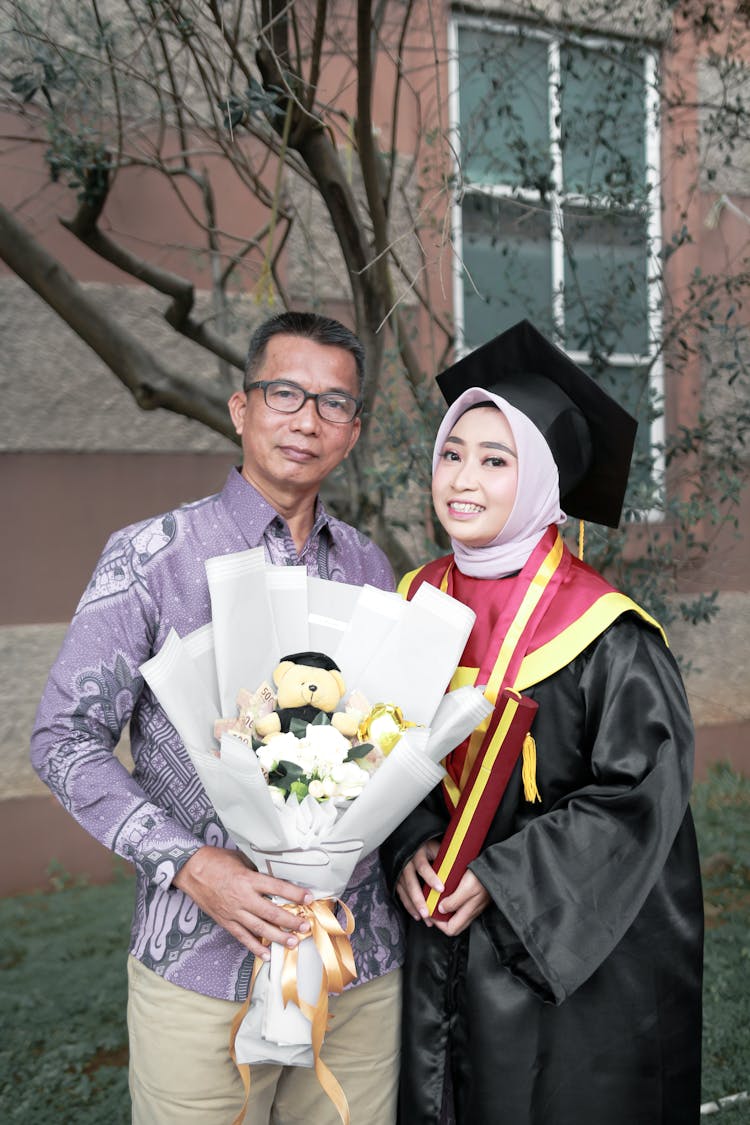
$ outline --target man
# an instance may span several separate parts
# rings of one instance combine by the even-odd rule
[[[209,557],[263,545],[271,564],[301,565],[322,578],[393,589],[392,571],[381,551],[356,530],[329,515],[317,496],[322,481],[351,451],[359,435],[364,352],[356,337],[336,321],[309,314],[285,313],[262,324],[251,339],[243,391],[231,396],[228,407],[243,449],[242,471],[232,470],[220,494],[118,532],[110,540],[81,601],[47,685],[32,738],[32,763],[63,804],[96,839],[136,864],[136,900],[128,966],[131,1094],[136,1125],[229,1125],[242,1106],[244,1091],[228,1053],[230,1023],[247,994],[254,955],[268,957],[265,940],[295,946],[307,925],[270,901],[275,894],[300,904],[306,890],[253,871],[234,848],[198,780],[180,740],[139,673],[139,666],[159,649],[172,626],[183,636],[211,619],[204,562]],[[344,1088],[355,1125],[390,1125],[395,1118],[402,935],[374,855],[358,866],[345,896],[358,921],[352,943],[359,976],[356,986],[330,1002],[333,1017],[322,1055]],[[309,1069],[254,1066],[247,1122],[338,1122],[338,1115]],[[129,720],[135,769],[132,778],[111,753]]]

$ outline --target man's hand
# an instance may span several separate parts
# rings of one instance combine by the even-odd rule
[[[191,857],[174,878],[175,885],[191,897],[198,906],[256,956],[269,960],[270,953],[263,941],[274,942],[293,948],[300,943],[295,933],[306,933],[310,927],[308,923],[270,901],[270,896],[279,896],[300,905],[312,902],[311,892],[292,883],[259,873],[247,865],[241,853],[207,845],[202,847]]]
[[[435,839],[428,841],[418,849],[412,858],[403,868],[397,882],[396,889],[403,905],[412,918],[418,921],[423,919],[428,926],[432,926],[421,885],[422,881],[439,892],[445,889],[431,865],[439,849],[440,841]]]
[[[490,902],[490,896],[484,886],[471,871],[467,870],[461,879],[456,890],[442,901],[433,920],[435,926],[448,936],[456,936],[465,930],[482,912]],[[441,916],[451,916],[441,920]]]

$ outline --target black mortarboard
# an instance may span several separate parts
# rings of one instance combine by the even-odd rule
[[[325,654],[315,651],[307,651],[290,654],[282,657],[280,662],[289,662],[319,669],[333,671],[341,671],[333,659]]]
[[[451,405],[466,389],[479,386],[504,398],[532,420],[547,441],[559,470],[561,506],[569,515],[616,528],[619,522],[637,428],[636,420],[560,349],[550,342],[525,319],[455,363],[436,378],[445,400]]]

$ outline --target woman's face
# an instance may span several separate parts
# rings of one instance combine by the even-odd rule
[[[432,490],[433,502],[438,519],[450,537],[470,547],[482,547],[495,539],[507,522],[516,497],[518,465],[515,445],[510,427],[504,415],[494,405],[469,410],[458,419],[443,444],[433,477]]]

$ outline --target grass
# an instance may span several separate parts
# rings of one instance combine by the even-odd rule
[[[713,769],[707,783],[696,785],[692,804],[698,830],[703,873],[706,926],[704,981],[703,1101],[716,1100],[721,1096],[750,1090],[750,990],[747,983],[750,970],[750,779],[738,777],[729,767],[721,766]],[[718,1115],[714,1120],[726,1118],[728,1125],[750,1125],[750,1104],[744,1104]]]
[[[127,1125],[131,1118],[127,1082],[126,988],[125,961],[133,892],[133,878],[121,876],[107,886],[73,885],[56,870],[52,876],[58,888],[49,893],[16,896],[0,901],[0,966],[2,970],[0,998],[0,1120],[21,1125]]]
[[[125,962],[133,889],[132,878],[121,875],[106,887],[76,884],[58,869],[51,873],[51,891],[0,900],[0,966],[3,970],[0,1000],[0,1121],[25,1125],[128,1125],[130,1114],[127,1080],[126,993]],[[717,767],[707,782],[696,786],[693,801],[703,863],[706,925],[703,1101],[709,1101],[750,1088],[750,992],[746,984],[750,961],[750,779],[740,777],[728,767]],[[738,1105],[709,1120],[726,1120],[728,1125],[750,1125],[750,1105]]]

